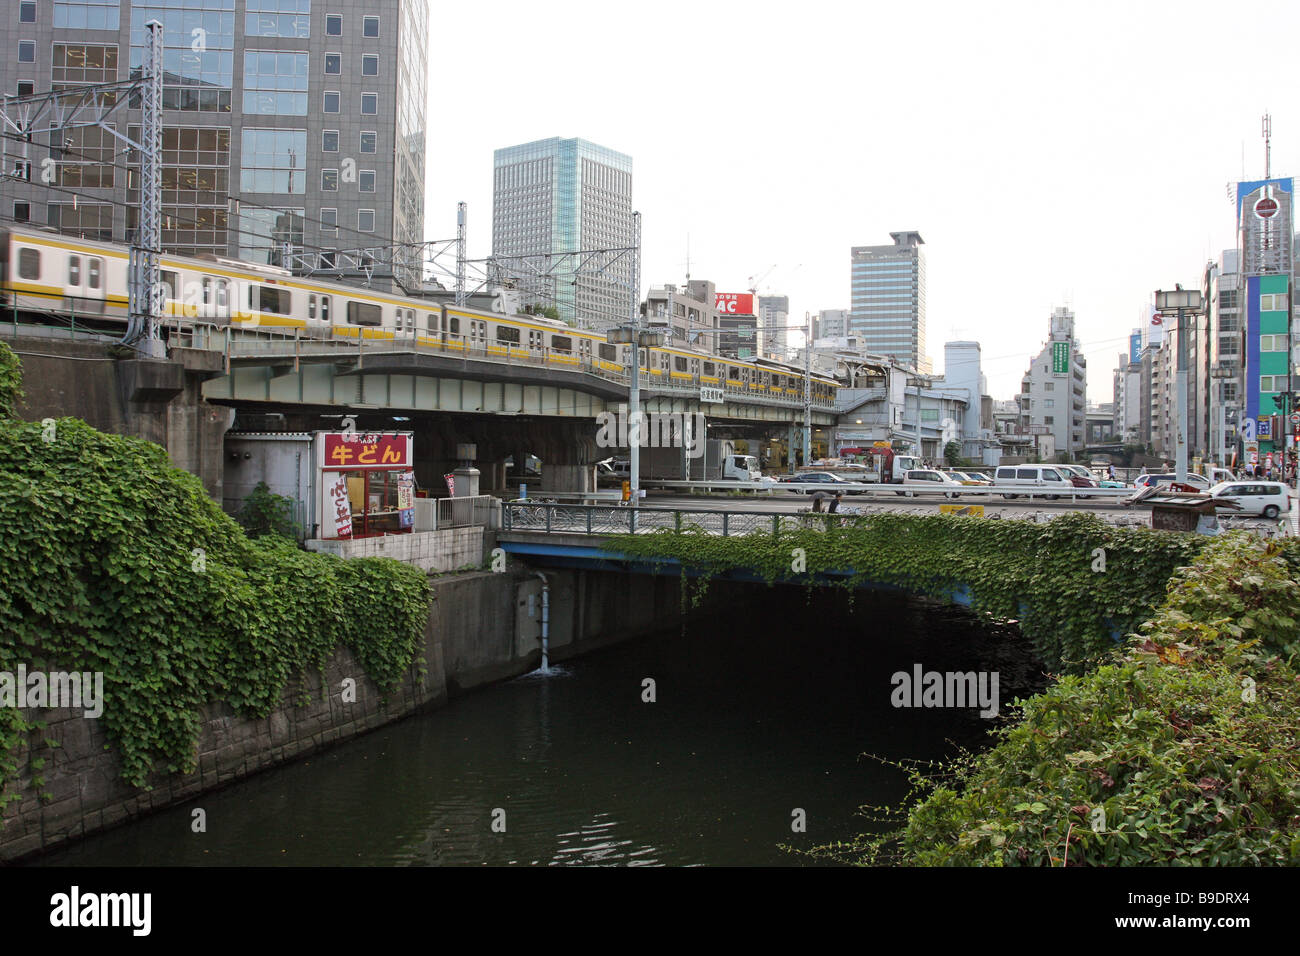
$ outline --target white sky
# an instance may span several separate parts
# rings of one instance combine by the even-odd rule
[[[1046,337],[1052,307],[1069,305],[1089,364],[1088,400],[1111,401],[1111,371],[1153,289],[1199,285],[1205,262],[1235,244],[1230,182],[1250,179],[1264,177],[1260,115],[1273,114],[1273,175],[1300,175],[1300,120],[1292,64],[1300,12],[1295,2],[971,2],[635,3],[507,0],[490,4],[430,4],[430,143],[425,221],[429,239],[454,236],[456,202],[467,201],[470,259],[490,254],[493,149],[553,136],[582,137],[633,157],[633,203],[643,216],[642,288],[683,281],[689,235],[691,275],[736,293],[775,263],[759,292],[790,296],[792,325],[807,311],[849,307],[850,246],[888,244],[890,231],[918,230],[924,238],[928,272],[927,349],[941,372],[944,341],[961,338],[981,341],[990,394],[1009,399]]]

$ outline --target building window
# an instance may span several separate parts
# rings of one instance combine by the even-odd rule
[[[321,169],[321,187],[322,191],[338,191],[338,169]]]
[[[1044,416],[1044,424],[1049,426],[1054,425],[1054,416]]]
[[[337,75],[341,74],[341,65],[342,55],[339,53],[326,53],[324,56],[324,73],[328,75]]]
[[[377,16],[367,16],[363,18],[363,37],[371,38],[375,38],[379,37],[379,26],[380,18]]]
[[[118,0],[81,0],[77,2],[70,0],[55,0],[53,7],[53,27],[63,29],[118,30],[120,25],[119,4]],[[31,3],[31,7],[37,7],[36,3]]]
[[[35,89],[34,81],[26,80],[19,80],[16,87],[18,96],[29,96],[34,95]]]
[[[327,36],[342,36],[342,16],[336,14],[326,15],[325,22],[325,32]]]
[[[1047,408],[1054,408],[1054,399],[1045,399],[1043,405]]]
[[[340,93],[333,91],[326,91],[323,95],[323,113],[340,113]]]
[[[35,41],[19,41],[18,48],[18,62],[31,63],[35,62]]]
[[[36,23],[36,4],[35,0],[21,0],[19,7],[19,17],[18,19],[20,23]]]
[[[308,64],[308,53],[257,51],[246,51],[244,58],[244,89],[243,112],[267,115],[307,116]]]
[[[259,128],[244,130],[242,134],[241,190],[247,192],[301,194],[306,192],[306,170],[307,134],[305,130],[293,130]]]
[[[1287,294],[1267,294],[1260,297],[1260,307],[1261,311],[1287,311]]]
[[[245,22],[245,32],[247,36],[308,38],[310,34],[310,0],[247,0]]]
[[[336,130],[324,130],[322,133],[322,152],[337,152],[339,149],[339,132]]]
[[[361,98],[361,111],[362,115],[377,115],[377,103],[378,93],[362,93]]]
[[[371,209],[362,209],[358,211],[358,223],[357,227],[359,232],[373,232],[375,225],[375,210]]]
[[[368,54],[362,56],[362,76],[378,76],[379,59],[378,55]]]
[[[1046,382],[1048,383],[1044,383],[1044,387],[1045,391],[1054,391],[1054,383],[1050,382]]]
[[[17,222],[30,222],[30,204],[25,201],[15,201],[13,205],[13,219]]]
[[[377,133],[374,131],[362,131],[360,134],[360,152],[364,154],[372,154],[377,152]]]
[[[321,208],[321,232],[337,233],[337,208]]]
[[[361,170],[359,176],[358,188],[360,192],[367,193],[372,193],[376,191],[376,173],[372,170]]]

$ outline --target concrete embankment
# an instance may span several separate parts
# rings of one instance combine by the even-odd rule
[[[415,667],[386,696],[372,683],[347,649],[339,647],[322,674],[307,674],[285,690],[280,704],[266,719],[241,719],[226,704],[210,703],[201,710],[195,773],[158,773],[147,788],[133,788],[121,781],[118,757],[99,722],[69,708],[25,711],[27,719],[44,723],[18,751],[19,777],[6,790],[23,798],[4,807],[0,832],[0,860],[12,861],[167,807],[422,711],[437,709],[458,693],[535,670],[541,660],[542,578],[520,565],[505,573],[478,572],[430,577],[433,599],[423,647],[424,673]],[[590,571],[545,571],[549,611],[550,660],[555,661],[673,625],[681,619],[679,579]],[[707,604],[694,613],[710,613]]]

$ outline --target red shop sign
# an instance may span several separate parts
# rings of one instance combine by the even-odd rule
[[[337,469],[352,470],[366,468],[409,468],[412,464],[410,457],[410,435],[341,434],[325,434],[325,469]]]

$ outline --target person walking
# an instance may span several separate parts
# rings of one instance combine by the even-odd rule
[[[843,493],[837,491],[829,505],[828,510],[829,513],[836,513],[842,500]]]

